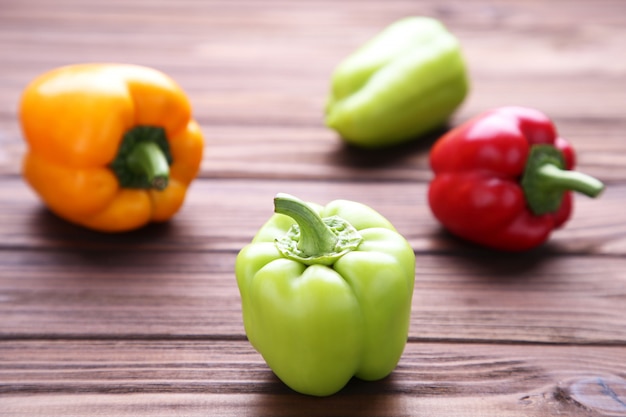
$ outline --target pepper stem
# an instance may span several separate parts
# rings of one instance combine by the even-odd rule
[[[312,257],[327,254],[332,252],[337,244],[338,238],[324,222],[320,216],[307,204],[293,196],[283,193],[278,193],[274,199],[275,212],[281,214],[287,215],[296,221],[300,229],[300,235],[297,247],[305,256]]]
[[[579,192],[590,197],[596,197],[604,190],[604,184],[595,178],[581,172],[561,169],[550,163],[540,166],[536,173],[546,187],[554,188]]]
[[[127,157],[127,163],[129,168],[138,174],[143,174],[152,187],[158,190],[162,190],[166,188],[169,180],[169,166],[167,160],[158,145],[152,142],[142,142],[135,145]]]
[[[167,187],[169,179],[169,167],[173,162],[164,128],[153,126],[143,126],[139,125],[126,132],[122,140],[115,159],[111,162],[110,167],[117,177],[121,187],[128,188],[153,189],[162,190]]]
[[[531,211],[536,215],[541,215],[557,211],[561,205],[564,193],[568,191],[575,191],[591,197],[596,197],[604,190],[604,184],[591,176],[578,172],[565,169],[564,159],[561,151],[550,145],[535,145],[531,148],[522,180],[521,185],[525,195],[526,201]]]
[[[274,198],[275,212],[291,217],[296,223],[289,229],[285,235],[276,239],[275,244],[277,249],[284,257],[306,265],[331,265],[347,253],[358,248],[363,239],[356,229],[346,220],[338,216],[334,216],[322,218],[311,206],[291,195],[280,193]]]

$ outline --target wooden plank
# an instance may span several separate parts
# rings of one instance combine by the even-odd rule
[[[103,414],[122,416],[203,415],[274,416],[307,415],[378,416],[424,415],[539,416],[555,415],[586,416],[622,416],[626,409],[623,400],[626,393],[626,351],[621,347],[607,347],[431,344],[409,343],[397,369],[386,379],[376,382],[351,381],[346,388],[336,395],[322,399],[300,395],[286,388],[273,374],[247,342],[191,341],[65,341],[36,340],[0,344],[0,415],[20,416],[35,415],[58,416]]]
[[[286,127],[270,126],[214,125],[208,121],[202,126],[206,141],[204,156],[199,177],[209,179],[221,178],[262,179],[337,180],[405,181],[428,182],[432,176],[428,161],[428,153],[433,144],[446,130],[439,130],[431,135],[406,145],[380,151],[369,151],[348,147],[334,133],[320,125],[307,127],[301,126]],[[608,183],[613,183],[626,180],[626,145],[622,139],[622,133],[626,128],[626,124],[612,121],[588,120],[583,122],[565,120],[561,123],[557,122],[560,132],[575,146],[578,156],[577,169]],[[16,126],[11,127],[11,133],[8,128],[3,141],[0,121],[0,174],[7,176],[18,176],[21,171],[21,161],[26,149]]]
[[[47,338],[223,338],[244,338],[239,295],[234,275],[235,251],[141,250],[126,246],[118,249],[89,249],[0,251],[0,339]],[[626,273],[626,258],[597,256],[571,257],[545,251],[521,256],[494,255],[470,250],[453,254],[418,253],[410,337],[414,341],[436,341],[610,344],[626,344]]]
[[[390,220],[399,232],[405,236],[416,252],[456,253],[462,255],[469,252],[474,256],[494,257],[495,253],[463,242],[443,232],[441,227],[431,214],[427,201],[427,184],[415,181],[397,182],[357,180],[327,183],[312,181],[293,181],[283,178],[271,180],[228,179],[198,180],[191,185],[184,207],[170,222],[147,227],[131,233],[107,235],[76,227],[50,214],[21,178],[0,178],[0,228],[3,232],[0,249],[98,249],[115,250],[119,249],[189,251],[237,251],[250,241],[257,231],[273,213],[273,196],[279,192],[286,192],[323,205],[336,198],[358,201],[371,206]],[[576,195],[574,214],[565,227],[554,232],[548,243],[535,251],[537,256],[560,254],[622,255],[626,253],[626,224],[621,220],[626,197],[626,187],[620,184],[610,184],[598,200]]]

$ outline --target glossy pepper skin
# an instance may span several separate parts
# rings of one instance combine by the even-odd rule
[[[313,396],[327,396],[337,392],[354,376],[366,380],[377,380],[385,377],[395,368],[406,344],[415,274],[415,256],[411,247],[386,219],[369,207],[353,201],[335,200],[324,207],[310,203],[305,203],[289,195],[279,194],[275,200],[275,214],[259,231],[251,243],[242,249],[236,260],[236,276],[241,296],[244,326],[250,342],[262,355],[269,366],[281,380],[295,391]]]
[[[203,137],[198,125],[192,118],[190,103],[181,88],[170,78],[157,70],[139,66],[116,64],[81,64],[58,68],[36,78],[24,90],[19,110],[21,125],[28,149],[23,161],[23,176],[52,212],[70,222],[103,232],[120,232],[138,228],[150,222],[162,222],[172,217],[183,204],[187,188],[197,174],[202,157]]]
[[[492,248],[507,251],[524,251],[546,242],[553,230],[562,226],[571,216],[573,203],[571,191],[577,191],[592,197],[596,196],[605,188],[601,182],[584,174],[572,170],[575,165],[575,151],[567,141],[558,135],[555,126],[547,116],[537,110],[523,107],[503,107],[483,113],[450,131],[436,142],[430,153],[430,164],[435,176],[430,185],[428,196],[430,208],[437,219],[452,233],[467,240]]]
[[[382,148],[411,140],[443,125],[465,98],[469,89],[468,79],[458,40],[437,20],[425,17],[407,17],[392,24],[339,64],[332,76],[331,91],[326,108],[326,124],[337,131],[347,143],[364,148]]]

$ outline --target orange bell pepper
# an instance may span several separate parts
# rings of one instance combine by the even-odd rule
[[[199,170],[204,144],[200,128],[192,116],[189,100],[181,89],[171,78],[156,70],[140,66],[117,64],[82,64],[58,68],[36,78],[25,88],[20,105],[20,121],[28,149],[23,161],[23,176],[52,212],[70,222],[103,232],[121,232],[138,228],[150,222],[161,222],[169,219],[182,207],[187,189]]]

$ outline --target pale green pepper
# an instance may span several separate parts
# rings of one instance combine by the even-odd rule
[[[331,91],[326,108],[326,124],[337,131],[346,142],[359,147],[378,148],[393,145],[413,139],[443,125],[463,101],[468,93],[469,85],[466,69],[458,40],[436,19],[424,17],[407,17],[392,24],[339,64],[333,73]]]
[[[399,361],[407,340],[415,272],[415,255],[410,245],[382,215],[362,204],[344,200],[336,200],[323,207],[301,201],[291,196],[280,194],[275,199],[275,214],[259,231],[251,243],[241,250],[236,261],[236,275],[242,301],[243,321],[248,340],[261,354],[274,373],[288,386],[301,393],[318,396],[326,396],[337,392],[354,376],[364,380],[378,380],[391,373]]]

